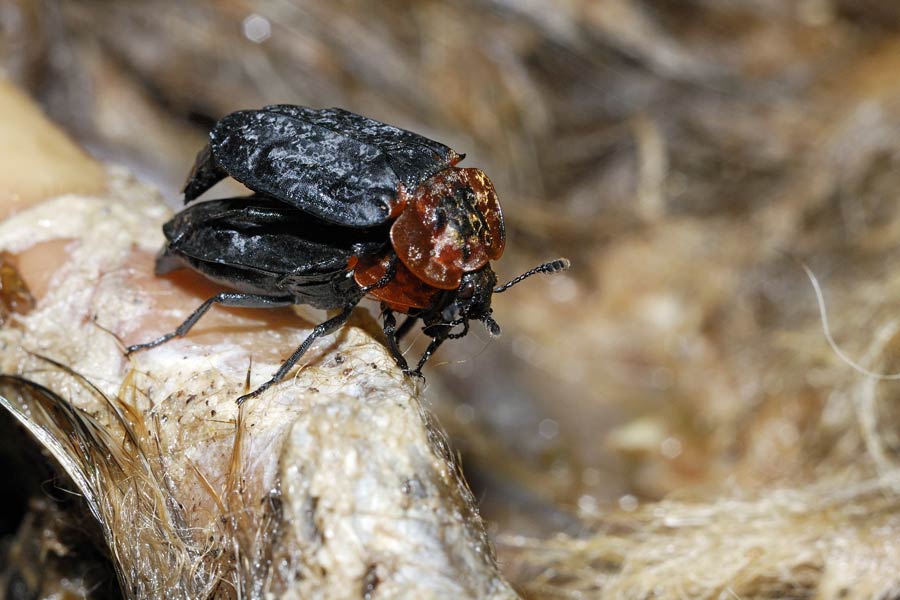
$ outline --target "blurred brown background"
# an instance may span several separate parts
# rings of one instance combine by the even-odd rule
[[[710,498],[845,477],[861,479],[892,469],[900,442],[895,425],[895,385],[884,383],[865,413],[851,399],[857,376],[826,347],[812,289],[798,261],[806,261],[822,282],[837,343],[870,368],[891,370],[900,284],[896,271],[900,230],[900,7],[872,0],[492,0],[366,2],[349,0],[100,1],[0,0],[0,67],[93,154],[158,184],[175,207],[180,186],[212,122],[230,111],[273,103],[339,106],[429,135],[468,155],[464,164],[484,168],[499,189],[510,235],[506,254],[496,269],[505,280],[542,260],[567,255],[574,265],[568,274],[532,280],[495,300],[495,314],[505,334],[492,342],[482,330],[441,351],[427,370],[429,398],[462,455],[468,477],[500,542],[522,534],[542,539],[559,532],[582,537],[610,514],[627,514],[665,496]],[[500,544],[512,580],[527,587],[533,574]]]

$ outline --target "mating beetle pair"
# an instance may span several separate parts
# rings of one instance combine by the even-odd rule
[[[445,340],[466,336],[470,321],[482,321],[493,336],[501,331],[491,315],[491,298],[532,274],[564,270],[570,265],[564,258],[545,263],[499,287],[489,261],[500,258],[506,241],[501,209],[492,183],[480,169],[455,167],[464,156],[422,136],[340,109],[312,109],[288,104],[232,113],[218,122],[210,133],[210,142],[200,153],[184,189],[186,208],[163,226],[167,242],[156,263],[157,275],[186,266],[234,290],[209,298],[174,331],[148,343],[129,346],[128,353],[157,346],[174,337],[184,336],[212,305],[268,308],[299,304],[341,311],[316,327],[267,383],[238,399],[239,404],[282,380],[316,339],[340,328],[363,297],[369,296],[382,302],[384,331],[393,357],[405,372],[418,375],[426,361]],[[420,320],[431,342],[413,370],[399,351],[399,339]],[[229,175],[255,192],[251,196],[194,202],[202,193]],[[409,315],[398,328],[394,313]]]

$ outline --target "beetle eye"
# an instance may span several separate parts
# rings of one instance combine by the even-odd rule
[[[457,295],[459,299],[467,300],[472,298],[474,295],[474,285],[470,282],[468,282],[459,290]]]

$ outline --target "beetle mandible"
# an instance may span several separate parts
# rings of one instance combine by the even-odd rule
[[[500,257],[505,247],[505,229],[501,209],[492,183],[480,169],[455,167],[465,156],[423,136],[340,109],[315,109],[290,105],[277,105],[229,114],[216,123],[183,188],[186,207],[162,227],[167,241],[155,264],[158,275],[186,266],[235,291],[221,293],[205,301],[176,330],[152,341],[127,347],[127,353],[155,347],[175,337],[184,336],[213,305],[267,308],[301,304],[340,312],[318,325],[266,383],[237,399],[239,404],[281,381],[315,341],[342,326],[364,296],[381,301],[384,332],[393,357],[403,372],[420,376],[423,365],[445,340],[465,336],[471,321],[481,321],[494,337],[501,331],[492,316],[491,298],[533,274],[562,271],[570,266],[566,258],[547,262],[500,286],[489,262]],[[414,369],[410,369],[398,342],[420,319],[431,341]],[[250,196],[195,202],[200,195],[229,175],[255,192]],[[407,320],[398,327],[394,313],[407,314]]]

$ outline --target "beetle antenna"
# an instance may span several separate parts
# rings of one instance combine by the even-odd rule
[[[494,289],[492,293],[501,293],[525,279],[533,275],[540,273],[553,273],[563,271],[569,269],[571,265],[570,260],[563,258],[552,260],[533,268],[510,281]]]

